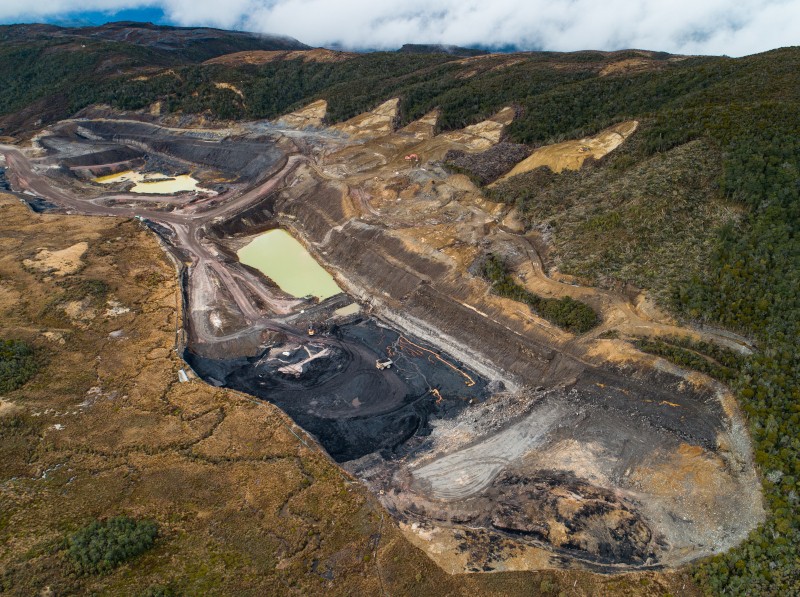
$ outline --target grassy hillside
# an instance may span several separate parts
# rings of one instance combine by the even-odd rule
[[[227,53],[249,50],[270,50],[303,49],[308,47],[290,38],[273,37],[208,29],[190,29],[121,22],[87,28],[64,28],[47,25],[20,25],[0,26],[0,74],[3,84],[0,94],[0,127],[11,133],[34,126],[40,121],[48,122],[71,114],[116,78],[133,78],[168,67],[197,63]]]
[[[529,226],[549,230],[555,258],[564,270],[603,284],[629,282],[650,289],[677,314],[689,320],[722,326],[755,338],[761,350],[744,365],[733,384],[748,415],[770,510],[769,520],[740,547],[697,566],[697,579],[707,591],[729,594],[792,594],[800,577],[800,441],[795,437],[800,419],[800,294],[800,62],[800,48],[790,48],[739,59],[706,57],[676,60],[665,54],[583,52],[571,54],[547,53],[462,59],[444,54],[372,53],[338,63],[317,64],[294,61],[239,67],[163,64],[164,55],[116,42],[97,42],[85,56],[53,41],[3,42],[5,86],[0,91],[0,109],[8,130],[30,125],[35,117],[57,118],[99,101],[124,109],[143,109],[159,99],[169,112],[202,113],[212,118],[270,118],[323,97],[329,101],[329,121],[341,121],[396,95],[401,98],[401,124],[437,107],[443,111],[439,127],[450,130],[475,122],[509,104],[517,107],[519,116],[508,132],[509,140],[532,146],[592,134],[618,121],[636,118],[643,126],[623,149],[577,173],[557,175],[539,171],[513,179],[491,191],[496,199],[517,204]],[[215,85],[221,81],[236,86],[244,97]],[[118,56],[119,65],[108,69],[107,56]],[[138,68],[154,66],[144,78]]]

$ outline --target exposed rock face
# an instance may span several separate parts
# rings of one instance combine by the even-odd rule
[[[528,538],[545,542],[557,549],[578,552],[587,556],[608,561],[642,565],[656,558],[656,547],[653,543],[653,532],[634,505],[618,497],[610,490],[592,485],[566,472],[541,470],[533,477],[520,476],[507,471],[496,478],[492,487],[497,500],[489,516],[491,525],[499,530],[522,535]]]
[[[467,127],[459,131],[454,131],[442,134],[442,137],[449,141],[465,145],[470,150],[484,150],[488,149],[499,142],[504,128],[512,122],[515,114],[514,109],[510,107],[506,107],[491,118],[479,123]]]
[[[370,112],[364,113],[349,120],[331,127],[334,130],[342,132],[350,136],[354,139],[359,139],[384,135],[391,133],[393,131],[395,119],[397,118],[399,99],[395,98],[383,103]]]
[[[638,127],[638,121],[629,121],[612,126],[592,137],[560,143],[539,148],[528,157],[515,166],[501,180],[545,166],[557,173],[566,170],[575,170],[580,169],[586,159],[590,157],[598,159],[606,155],[621,145]]]
[[[279,126],[285,126],[291,128],[303,129],[309,127],[321,127],[327,111],[327,102],[324,100],[318,100],[301,109],[283,116],[276,121]]]

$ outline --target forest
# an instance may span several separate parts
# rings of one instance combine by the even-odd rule
[[[694,341],[689,338],[672,337],[666,338],[651,338],[643,337],[635,340],[634,345],[642,351],[660,356],[678,365],[704,373],[723,382],[729,382],[735,378],[744,364],[744,358],[731,351],[714,344],[700,341]]]
[[[119,516],[106,520],[96,520],[71,535],[65,542],[67,554],[77,571],[82,574],[98,574],[108,571],[126,561],[143,553],[152,547],[158,535],[158,526],[151,520],[138,520],[125,516]]]
[[[507,264],[499,256],[489,254],[484,257],[479,269],[482,276],[491,283],[492,291],[500,296],[518,301],[527,304],[534,313],[556,325],[576,334],[584,333],[593,328],[598,322],[598,317],[591,307],[568,296],[560,299],[542,297],[529,291],[515,281]]]
[[[39,363],[33,346],[23,341],[14,339],[0,339],[0,393],[10,392],[20,387],[32,377],[39,368]]]

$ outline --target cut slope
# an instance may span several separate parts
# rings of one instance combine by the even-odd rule
[[[573,140],[542,147],[536,150],[528,157],[514,167],[511,171],[501,178],[499,182],[520,174],[545,166],[558,173],[566,169],[573,170],[579,170],[586,159],[590,157],[600,159],[621,145],[636,129],[638,125],[638,121],[627,121],[608,128],[594,136],[577,140]]]

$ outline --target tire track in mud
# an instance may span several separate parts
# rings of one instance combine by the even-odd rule
[[[424,488],[432,498],[445,501],[461,500],[471,497],[489,486],[504,468],[544,442],[546,437],[563,413],[557,407],[543,412],[538,408],[521,420],[486,440],[439,458],[433,462],[412,470],[413,483],[412,488],[419,489]]]

